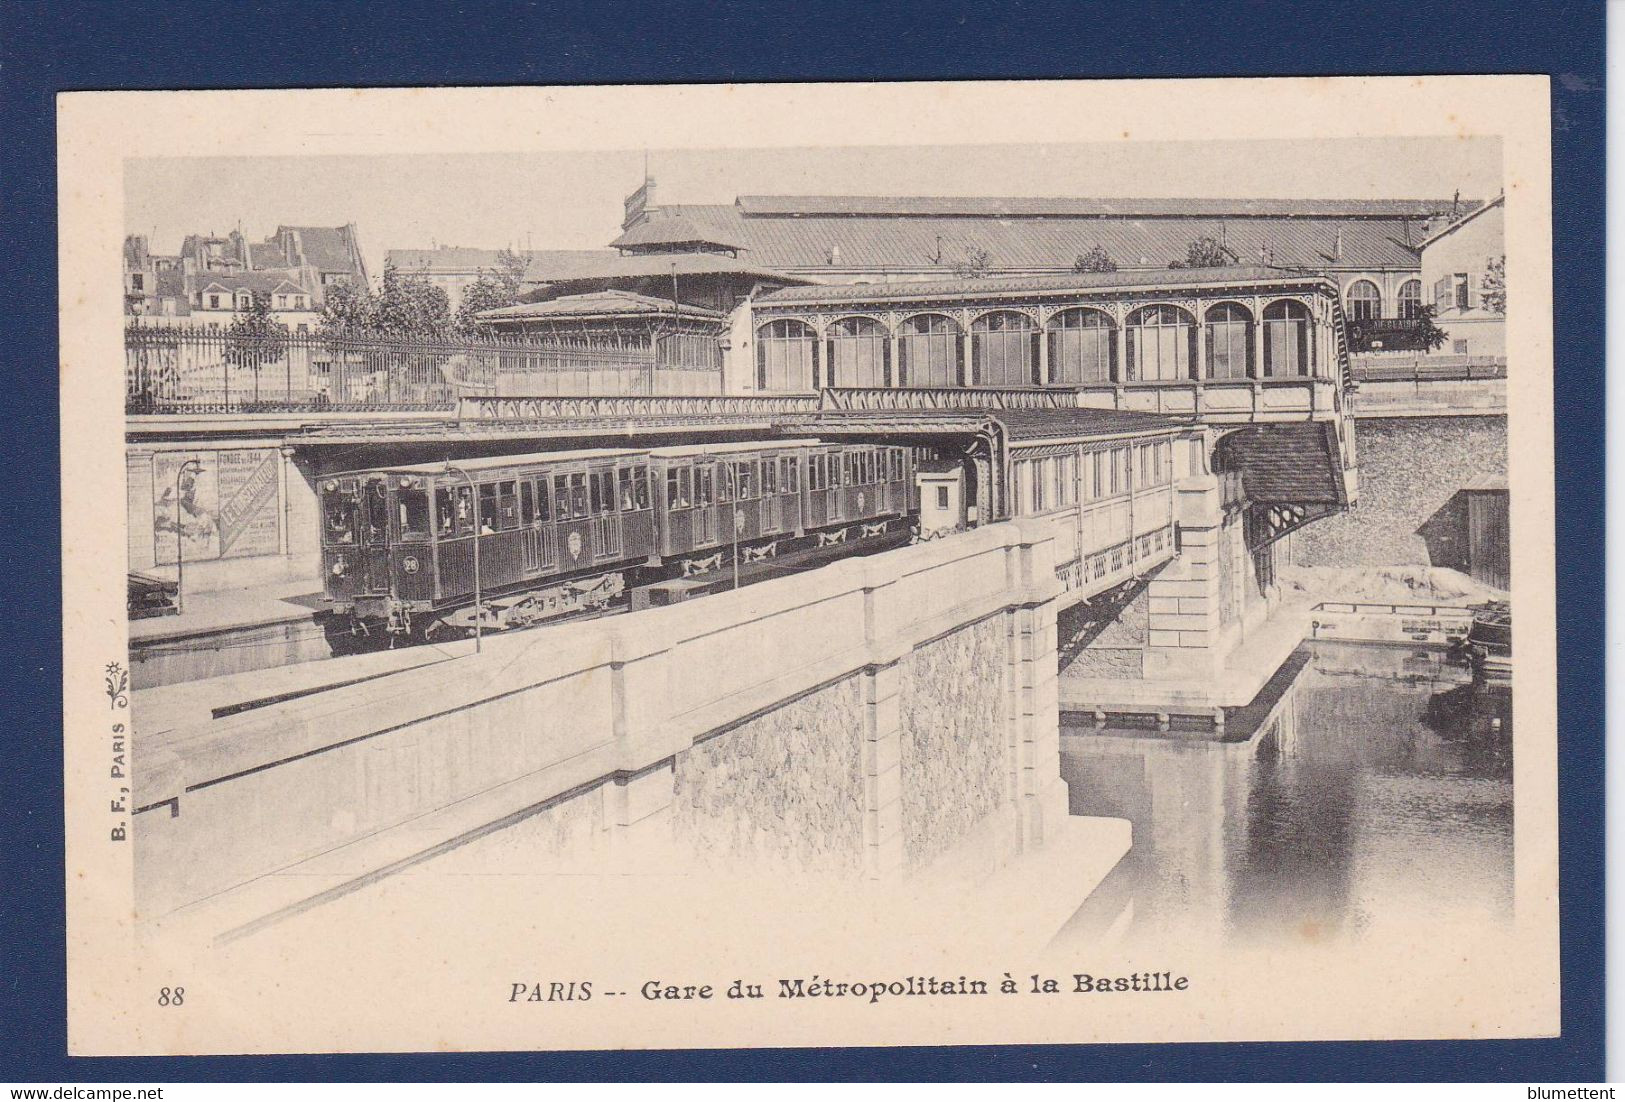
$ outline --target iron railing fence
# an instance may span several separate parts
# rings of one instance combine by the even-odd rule
[[[721,367],[662,362],[653,347],[626,343],[613,345],[556,338],[540,341],[496,336],[460,339],[273,332],[245,333],[222,329],[137,324],[126,327],[126,408],[129,413],[225,413],[301,411],[443,411],[456,409],[459,397],[502,394],[633,395],[719,392]]]
[[[1389,353],[1353,356],[1352,370],[1355,381],[1434,381],[1504,379],[1507,373],[1506,357],[1459,355],[1426,355]]]

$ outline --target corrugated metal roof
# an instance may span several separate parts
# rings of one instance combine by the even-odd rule
[[[1419,268],[1418,249],[1426,228],[1424,219],[1318,216],[1267,217],[1126,216],[985,216],[913,215],[856,217],[830,214],[786,216],[747,214],[743,206],[732,204],[675,207],[686,219],[746,242],[754,264],[782,269],[894,269],[951,271],[975,250],[985,250],[995,268],[1069,269],[1077,257],[1100,245],[1121,268],[1165,268],[1170,261],[1183,260],[1191,240],[1207,235],[1223,242],[1238,263],[1264,263],[1321,270],[1347,269]]]
[[[999,410],[991,415],[1003,425],[1010,440],[1029,444],[1045,440],[1063,440],[1089,436],[1104,436],[1165,431],[1189,426],[1190,421],[1152,413],[1084,408],[1066,409]]]
[[[877,299],[893,300],[954,297],[959,295],[994,296],[1005,294],[1178,287],[1208,284],[1227,286],[1255,284],[1320,285],[1326,280],[1318,275],[1251,266],[1236,266],[1219,268],[1184,269],[1022,276],[995,276],[978,279],[933,280],[885,283],[815,285],[785,288],[759,296],[756,303],[767,306],[784,303],[843,302]]]
[[[788,274],[762,265],[723,255],[704,253],[684,253],[624,256],[608,250],[589,253],[564,254],[542,262],[533,260],[526,274],[526,282],[555,284],[589,280],[666,276],[675,271],[678,276],[693,275],[738,274],[783,283],[814,283],[807,277]]]
[[[1338,458],[1328,424],[1317,422],[1247,426],[1222,437],[1216,449],[1215,463],[1218,469],[1240,471],[1246,498],[1260,504],[1339,504],[1341,500],[1337,470]]]
[[[404,271],[426,270],[431,272],[452,270],[457,271],[487,269],[496,269],[501,253],[505,250],[442,246],[434,249],[391,249],[386,254],[386,259]],[[587,250],[521,250],[519,255],[524,256],[531,265],[546,268],[579,262],[584,258],[612,257],[618,255],[607,249]]]
[[[526,303],[483,311],[476,316],[483,320],[521,320],[535,318],[549,319],[647,315],[673,315],[673,302],[622,290],[611,290],[566,296],[540,302]],[[716,320],[723,316],[720,312],[695,306],[683,305],[674,309],[683,316]]]
[[[1286,217],[1399,218],[1422,219],[1476,207],[1477,202],[1434,199],[1103,198],[1091,197],[781,196],[739,196],[735,204],[747,215],[798,216],[806,215],[1024,217],[1035,216],[1100,217],[1167,216],[1178,217]]]
[[[748,247],[728,233],[709,224],[701,224],[679,213],[664,212],[635,225],[610,243],[615,249],[679,245],[708,244],[731,250],[743,250]]]

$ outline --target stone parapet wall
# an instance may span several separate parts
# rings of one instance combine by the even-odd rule
[[[147,914],[159,914],[315,858],[365,876],[368,859],[342,860],[345,853],[388,852],[392,861],[452,842],[497,820],[539,812],[560,799],[599,799],[606,829],[663,821],[698,837],[697,810],[740,823],[708,830],[701,849],[726,850],[729,838],[779,836],[767,849],[797,857],[788,836],[813,823],[834,833],[824,863],[850,861],[852,755],[863,778],[862,866],[878,876],[903,870],[906,832],[915,830],[922,856],[961,824],[933,820],[907,827],[900,739],[933,723],[931,708],[908,697],[910,680],[954,676],[975,716],[1004,716],[989,734],[1008,761],[1006,796],[1019,845],[1042,837],[1040,806],[1051,806],[1059,780],[1056,724],[1053,525],[1041,520],[1018,520],[664,609],[486,638],[484,650],[224,719],[164,732],[134,732],[135,839],[140,903]],[[979,807],[986,803],[989,744],[968,727],[944,744],[975,759],[961,767]],[[820,794],[792,802],[766,773],[800,769]],[[710,765],[751,780],[730,788],[698,781],[695,771]],[[976,633],[958,642],[955,633],[986,622],[1005,635],[1004,647]],[[428,824],[456,820],[437,837]]]

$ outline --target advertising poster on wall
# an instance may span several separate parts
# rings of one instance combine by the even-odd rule
[[[273,449],[240,449],[205,453],[163,453],[153,457],[153,522],[155,562],[173,566],[179,546],[188,562],[271,554],[278,550],[279,532],[277,505],[277,455]],[[188,462],[196,460],[201,470],[182,470]]]

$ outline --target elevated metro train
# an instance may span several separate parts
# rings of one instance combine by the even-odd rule
[[[672,579],[696,579],[740,565],[766,569],[783,560],[857,553],[904,540],[918,509],[914,453],[906,447],[788,440],[649,449],[604,449],[518,455],[334,473],[320,479],[323,571],[326,598],[360,633],[423,638],[473,629],[519,627],[608,605],[630,590]],[[476,542],[478,546],[479,598],[476,610]]]

